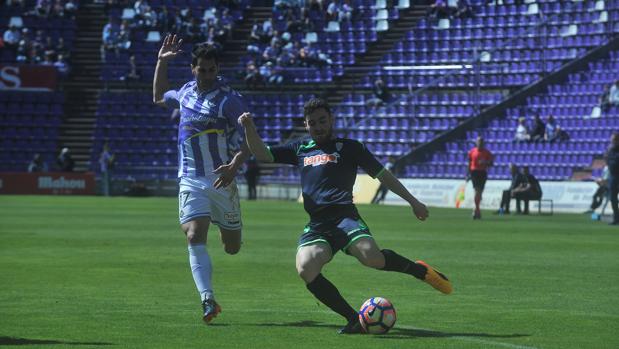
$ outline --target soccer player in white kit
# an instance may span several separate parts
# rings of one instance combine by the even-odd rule
[[[211,222],[219,227],[221,239],[226,253],[235,254],[240,250],[242,224],[237,186],[234,177],[250,153],[243,138],[243,131],[236,121],[246,108],[241,96],[224,83],[218,76],[219,69],[216,50],[212,45],[197,44],[192,51],[191,71],[196,80],[189,81],[178,90],[170,89],[167,74],[168,62],[181,53],[182,40],[175,35],[166,35],[158,55],[153,84],[153,100],[155,104],[170,108],[180,108],[180,115],[178,139],[179,215],[180,224],[187,238],[191,271],[202,301],[203,319],[207,324],[222,311],[215,299],[211,279],[212,269],[211,262],[206,246],[208,229]]]

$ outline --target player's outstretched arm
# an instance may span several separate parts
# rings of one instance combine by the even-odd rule
[[[396,194],[409,203],[413,210],[415,216],[420,220],[424,220],[430,215],[425,205],[416,199],[406,188],[390,171],[384,170],[379,178],[380,182],[385,185],[388,189]]]
[[[255,156],[258,161],[270,163],[274,160],[271,154],[259,135],[254,124],[251,113],[246,112],[241,115],[238,120],[239,124],[243,126],[245,131],[245,136],[250,152]]]
[[[182,39],[178,38],[176,35],[168,34],[164,39],[158,54],[158,58],[155,70],[153,84],[153,102],[158,105],[166,107],[163,96],[165,92],[169,90],[168,73],[168,62],[176,57],[176,56],[183,51],[180,48],[182,44]]]

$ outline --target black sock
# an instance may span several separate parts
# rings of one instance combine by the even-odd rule
[[[306,285],[307,289],[320,301],[332,310],[342,316],[349,321],[357,317],[358,313],[351,307],[341,295],[335,286],[320,273],[314,280]]]
[[[381,251],[385,258],[385,267],[381,270],[390,271],[394,271],[408,274],[412,275],[417,278],[423,280],[425,277],[427,270],[425,266],[416,263],[402,256],[391,250],[383,249]]]

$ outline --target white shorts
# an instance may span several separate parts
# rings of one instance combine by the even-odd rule
[[[179,185],[179,218],[181,225],[200,217],[210,217],[211,222],[222,228],[230,230],[240,230],[242,226],[239,198],[237,186],[235,181],[225,188],[215,189],[212,184],[218,177],[208,178],[205,177],[195,178],[181,177]]]

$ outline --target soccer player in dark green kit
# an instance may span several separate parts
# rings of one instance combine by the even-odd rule
[[[422,261],[413,262],[391,250],[379,249],[370,232],[353,203],[353,187],[359,167],[409,203],[415,216],[422,221],[428,217],[428,211],[425,205],[417,200],[359,141],[343,138],[336,138],[333,132],[334,118],[326,101],[315,98],[307,102],[304,107],[304,123],[310,137],[283,145],[271,147],[266,147],[257,132],[250,113],[244,113],[239,118],[239,123],[244,126],[247,143],[251,151],[259,161],[292,164],[300,168],[304,208],[311,217],[300,238],[296,259],[297,272],[305,282],[308,289],[318,300],[346,319],[347,323],[339,332],[345,334],[363,333],[362,328],[358,320],[358,314],[341,295],[336,287],[321,274],[322,267],[328,263],[339,249],[357,258],[363,265],[380,270],[406,273],[426,282],[446,295],[452,292],[452,285],[445,276]]]

